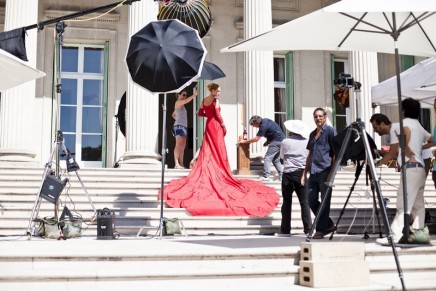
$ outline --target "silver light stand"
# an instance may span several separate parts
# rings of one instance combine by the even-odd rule
[[[166,119],[167,103],[167,93],[164,93],[164,102],[162,106],[163,111],[162,130],[162,143],[161,156],[162,154],[161,163],[162,167],[161,172],[161,178],[160,201],[160,216],[158,230],[159,235],[159,239],[162,239],[164,227],[164,218],[163,214],[164,202],[164,180],[165,168],[167,148],[167,141],[166,137],[167,133],[166,129],[167,117]],[[141,233],[146,226],[142,226],[135,237],[139,237]]]
[[[63,133],[59,130],[57,130],[55,143],[48,161],[45,165],[45,168],[41,183],[31,214],[26,232],[29,240],[35,233],[35,220],[39,212],[42,200],[41,194],[44,182],[48,175],[52,173],[52,163],[54,156],[56,161],[55,165],[56,167],[55,176],[59,178],[60,176],[60,149],[66,156],[67,171],[70,172],[74,171],[81,185],[85,192],[93,210],[96,212],[96,208],[92,201],[88,192],[77,172],[80,168],[74,159],[70,151],[66,147],[64,143]],[[59,21],[56,25],[57,39],[56,37],[57,44],[56,67],[56,77],[57,81],[56,88],[57,115],[56,126],[60,127],[60,95],[62,91],[61,76],[61,53],[63,42],[63,33],[66,26],[63,21]]]

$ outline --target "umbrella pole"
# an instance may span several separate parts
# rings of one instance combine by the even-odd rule
[[[406,149],[403,121],[402,95],[401,90],[400,65],[398,48],[395,46],[395,61],[396,73],[397,85],[398,99],[399,121],[400,129],[399,140],[399,144],[401,152],[401,166],[404,167],[405,163],[405,147]],[[404,213],[404,224],[403,233],[406,238],[410,237],[409,236],[409,227],[410,215],[408,209],[408,202],[407,197],[408,195],[407,190],[407,186],[406,171],[403,170],[401,174],[402,178],[403,201]]]
[[[75,18],[86,15],[92,13],[113,8],[115,8],[118,6],[130,5],[134,2],[142,0],[124,0],[126,1],[121,1],[114,3],[94,8],[87,10],[74,13],[70,14],[60,17],[45,21],[40,22],[36,24],[31,25],[24,27],[26,31],[27,30],[38,28],[38,30],[42,30],[45,26],[67,20]]]
[[[164,178],[165,174],[166,152],[166,119],[167,121],[166,115],[167,107],[166,109],[167,99],[167,93],[164,93],[164,102],[162,107],[163,111],[162,121],[162,146],[161,157],[162,155],[161,162],[162,166],[161,173],[161,183],[160,198],[161,202],[160,207],[160,211],[159,232],[159,238],[162,239],[163,231],[163,211],[164,189]]]

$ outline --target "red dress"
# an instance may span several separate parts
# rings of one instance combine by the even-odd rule
[[[266,216],[274,210],[279,201],[279,196],[274,188],[266,186],[261,182],[247,179],[238,179],[234,178],[231,172],[224,139],[224,131],[217,118],[215,111],[215,100],[208,106],[203,105],[207,120],[203,140],[197,161],[193,169],[187,177],[171,181],[168,185],[164,187],[164,198],[169,206],[177,208],[185,208],[191,215],[216,216]]]

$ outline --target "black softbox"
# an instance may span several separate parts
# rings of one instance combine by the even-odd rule
[[[0,33],[0,48],[17,57],[24,61],[28,61],[27,56],[25,44],[25,36],[26,32],[24,27],[22,28],[15,29],[8,31]]]
[[[340,162],[341,165],[345,165],[348,160],[357,161],[361,161],[366,159],[364,143],[363,139],[360,135],[358,130],[353,128],[350,126],[344,130],[333,138],[333,149],[336,157],[338,157],[341,147],[344,146],[346,147],[343,158]],[[367,136],[370,148],[371,153],[373,158],[375,158],[377,153],[377,147],[374,141],[370,135],[365,132]],[[344,144],[344,139],[349,129],[351,131],[351,135],[348,144]]]

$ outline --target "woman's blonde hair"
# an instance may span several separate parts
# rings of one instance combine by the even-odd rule
[[[209,83],[207,87],[209,91],[215,90],[219,88],[219,85],[215,83]]]

